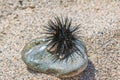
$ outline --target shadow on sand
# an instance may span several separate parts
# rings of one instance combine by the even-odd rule
[[[63,80],[95,80],[95,72],[96,70],[93,63],[89,60],[88,62],[88,66],[87,67],[83,72],[76,76],[70,78],[62,79]]]

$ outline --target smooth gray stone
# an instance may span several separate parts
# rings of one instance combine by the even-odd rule
[[[80,44],[78,47],[81,51],[82,53],[82,55],[78,55],[77,53],[73,53],[74,56],[70,57],[67,59],[65,59],[61,61],[60,60],[54,61],[55,56],[52,54],[48,52],[47,52],[46,48],[47,46],[47,42],[49,42],[45,39],[41,38],[38,38],[33,40],[27,44],[26,45],[23,50],[22,53],[22,58],[26,65],[30,68],[36,71],[38,71],[42,73],[48,74],[58,77],[62,78],[67,77],[71,77],[76,75],[83,71],[87,66],[88,62],[88,59],[86,53],[86,49],[83,43],[78,41],[75,43]]]

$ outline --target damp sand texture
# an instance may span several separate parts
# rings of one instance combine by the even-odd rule
[[[73,19],[73,25],[76,24],[80,24],[81,34],[78,35],[82,36],[82,38],[86,44],[89,61],[87,68],[80,74],[74,77],[66,79],[64,79],[65,80],[120,80],[120,1],[118,0],[91,0],[93,1],[87,0],[36,0],[0,0],[0,80],[63,80],[63,79],[60,79],[56,77],[40,73],[33,71],[27,68],[24,62],[22,61],[21,56],[21,51],[25,45],[27,43],[33,39],[45,36],[43,33],[42,27],[47,23],[47,21],[57,15],[62,15],[67,16]]]

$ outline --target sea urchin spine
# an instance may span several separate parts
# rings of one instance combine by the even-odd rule
[[[76,52],[77,54],[81,55],[79,48],[77,46],[79,45],[75,42],[79,40],[76,34],[78,31],[79,33],[79,25],[77,26],[72,26],[71,24],[72,20],[70,19],[67,18],[69,17],[64,18],[60,17],[62,18],[58,17],[55,17],[54,20],[49,20],[48,25],[46,26],[44,26],[45,31],[46,31],[45,33],[50,35],[46,38],[50,41],[49,42],[47,50],[51,53],[57,57],[57,59],[63,60],[63,59],[67,58]]]

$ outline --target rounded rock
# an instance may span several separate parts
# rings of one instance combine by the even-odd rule
[[[85,45],[80,41],[80,43],[78,40],[78,44],[81,44],[77,47],[81,50],[82,55],[81,56],[78,54],[74,52],[73,55],[66,59],[62,60],[58,60],[54,61],[55,57],[54,55],[48,52],[46,48],[47,46],[47,39],[39,38],[33,40],[27,44],[26,45],[23,49],[22,54],[22,58],[25,63],[27,66],[29,68],[36,71],[47,74],[55,76],[60,78],[71,77],[77,75],[83,71],[87,66],[88,62],[88,58],[87,58]]]

